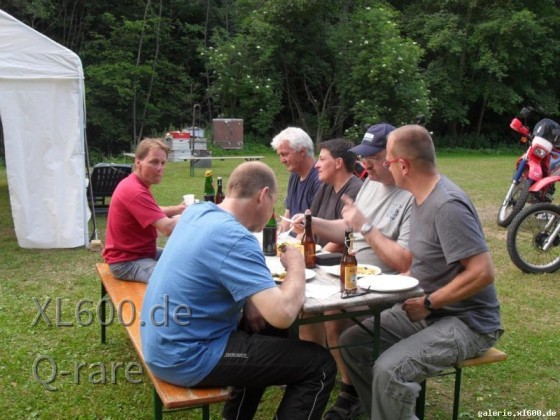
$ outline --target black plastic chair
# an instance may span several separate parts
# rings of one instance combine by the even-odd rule
[[[87,192],[88,202],[90,209],[97,214],[106,214],[108,211],[110,198],[114,191],[120,181],[128,176],[132,171],[132,164],[114,164],[100,163],[95,165],[91,173]]]

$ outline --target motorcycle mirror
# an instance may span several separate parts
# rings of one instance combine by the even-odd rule
[[[520,112],[519,115],[519,117],[523,119],[527,119],[529,116],[532,110],[532,108],[530,107],[523,107]]]

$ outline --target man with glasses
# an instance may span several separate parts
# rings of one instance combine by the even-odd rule
[[[368,174],[354,202],[350,197],[341,197],[345,204],[342,213],[344,219],[330,220],[313,217],[313,234],[331,242],[344,243],[344,231],[349,227],[353,228],[355,238],[354,247],[358,263],[375,265],[381,268],[382,272],[389,274],[409,271],[412,256],[408,250],[409,219],[412,201],[412,194],[396,186],[392,173],[383,165],[385,161],[387,137],[395,128],[386,122],[369,126],[360,145],[354,147],[349,150],[359,156]],[[295,217],[292,225],[297,233],[302,233],[301,222],[304,216],[300,214]]]
[[[350,327],[341,336],[342,353],[349,373],[371,419],[413,419],[416,401],[424,380],[460,361],[478,356],[493,345],[502,332],[500,325],[500,309],[494,285],[495,270],[476,210],[467,196],[459,187],[438,172],[433,142],[428,131],[419,124],[399,127],[389,135],[386,158],[382,166],[389,168],[398,186],[411,192],[414,196],[409,243],[413,257],[410,271],[426,294],[422,297],[409,299],[381,313],[380,357],[374,361],[370,344],[363,344],[368,335],[360,328]],[[363,324],[372,327],[373,321],[368,319]]]
[[[329,220],[314,217],[312,221],[314,234],[334,243],[343,243],[345,230],[350,226],[355,232],[354,250],[359,264],[371,264],[380,267],[383,273],[390,274],[405,272],[409,270],[412,258],[408,248],[412,194],[396,186],[391,172],[385,166],[387,137],[395,128],[386,122],[370,126],[364,136],[360,145],[349,149],[359,156],[368,173],[368,177],[364,182],[354,202],[348,197],[342,196],[345,203],[343,210],[343,219]],[[341,378],[341,391],[334,405],[326,414],[324,420],[353,419],[363,410],[339,351],[330,350],[337,362]],[[337,347],[340,334],[353,323],[348,320],[325,322],[326,341],[330,347]],[[318,342],[315,337],[321,337],[317,331],[306,331],[309,337],[314,337],[313,341]],[[298,216],[291,225],[297,230],[303,216]]]

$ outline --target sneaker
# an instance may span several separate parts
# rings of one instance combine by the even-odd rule
[[[323,420],[352,420],[356,418],[365,411],[362,406],[358,397],[352,395],[345,392],[340,392],[334,405],[327,411],[323,417]]]

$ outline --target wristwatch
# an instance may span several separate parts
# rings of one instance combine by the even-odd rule
[[[431,312],[432,312],[432,304],[430,299],[430,295],[428,293],[426,296],[425,294],[424,305],[425,309],[426,309]]]
[[[364,223],[361,228],[360,231],[360,233],[364,236],[372,230],[373,226],[369,223]]]

